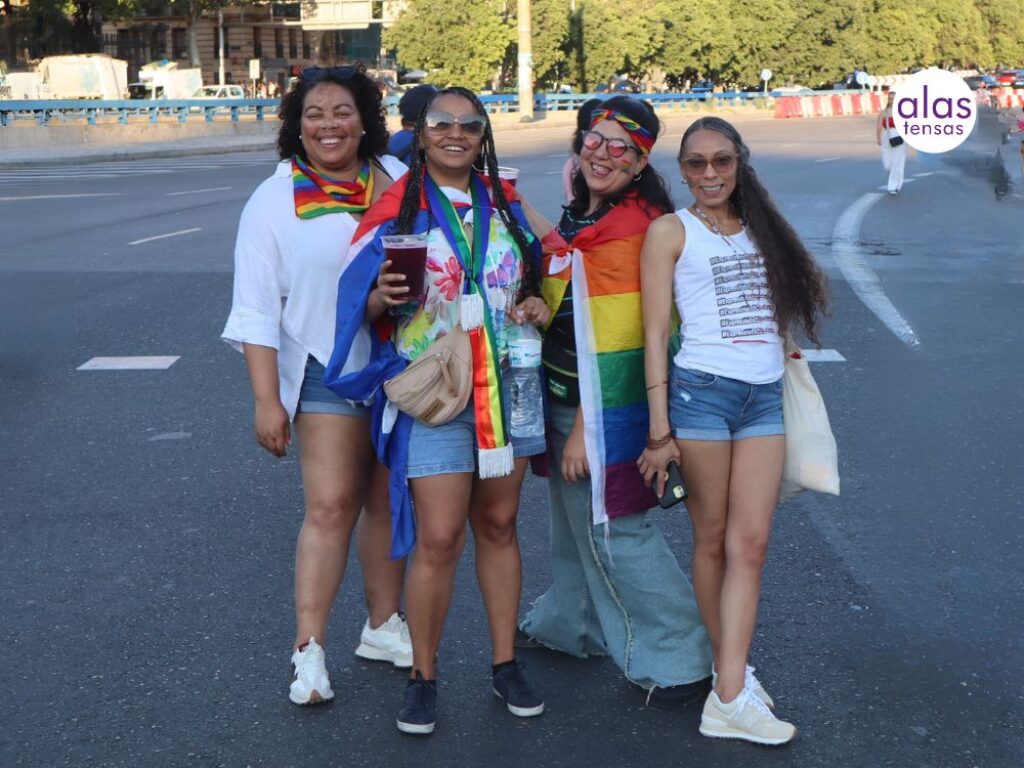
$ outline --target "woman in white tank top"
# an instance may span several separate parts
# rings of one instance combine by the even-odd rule
[[[670,461],[679,461],[690,495],[687,504],[694,530],[693,582],[702,616],[712,642],[715,667],[714,688],[705,704],[699,731],[707,736],[781,745],[793,738],[797,729],[772,714],[774,703],[746,663],[756,620],[761,574],[780,485],[785,448],[781,403],[782,337],[795,325],[817,344],[817,316],[826,309],[824,277],[790,225],[784,220],[749,164],[749,150],[734,127],[722,119],[710,117],[698,120],[685,131],[679,154],[680,170],[696,202],[654,222],[646,235],[642,259],[642,287],[646,345],[645,362],[650,418],[648,445],[638,463],[648,481],[659,478],[659,493]],[[681,317],[680,348],[669,366],[667,352],[674,306]]]

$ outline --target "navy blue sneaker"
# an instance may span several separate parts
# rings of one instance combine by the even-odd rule
[[[432,733],[436,724],[436,680],[425,680],[421,672],[417,670],[414,678],[409,680],[405,692],[404,705],[396,721],[397,728],[404,733],[418,735],[426,735]]]
[[[492,666],[493,684],[493,690],[495,695],[504,701],[509,712],[518,717],[530,717],[537,716],[543,713],[545,706],[544,702],[533,690],[525,677],[523,664],[517,660],[513,660]]]

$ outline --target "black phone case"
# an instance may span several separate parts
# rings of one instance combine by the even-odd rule
[[[666,469],[668,476],[665,486],[665,491],[658,500],[659,506],[666,509],[674,506],[687,498],[688,494],[683,481],[681,471],[678,464],[674,461],[669,463]],[[652,481],[651,486],[652,490],[657,494],[658,480],[657,475]]]

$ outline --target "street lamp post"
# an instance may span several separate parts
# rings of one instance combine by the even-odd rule
[[[218,8],[218,60],[219,64],[218,69],[218,84],[222,85],[226,83],[225,76],[225,57],[224,34],[223,10]]]
[[[532,57],[530,0],[518,0],[517,8],[518,14],[518,93],[520,117],[520,122],[531,122],[534,118],[533,100],[534,101],[532,78]]]

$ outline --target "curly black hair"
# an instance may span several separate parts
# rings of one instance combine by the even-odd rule
[[[414,132],[414,150],[411,154],[408,181],[401,201],[399,214],[396,224],[396,232],[400,234],[410,233],[419,210],[426,164],[421,142],[421,137],[425,128],[427,114],[435,102],[444,95],[453,94],[464,98],[472,104],[476,112],[485,119],[485,127],[481,142],[480,154],[474,165],[489,178],[495,206],[506,228],[513,238],[523,258],[523,277],[522,286],[518,300],[531,296],[538,296],[540,288],[539,266],[529,256],[531,249],[526,236],[514,215],[504,192],[499,175],[492,128],[486,110],[474,92],[462,87],[452,86],[440,90],[425,102],[416,121]]]
[[[372,79],[365,74],[365,67],[360,64],[347,67],[307,70],[295,82],[292,88],[282,98],[278,114],[281,121],[277,144],[280,160],[286,160],[296,155],[308,162],[300,137],[302,113],[306,96],[315,88],[324,83],[336,84],[346,89],[353,97],[365,132],[360,141],[357,152],[360,159],[365,161],[386,153],[389,137],[386,121],[386,112],[382,104],[382,93]]]
[[[637,178],[631,182],[615,196],[604,201],[605,204],[614,204],[628,195],[637,195],[643,206],[653,219],[675,209],[668,187],[663,178],[649,161]],[[591,107],[591,115],[598,110],[613,110],[624,114],[639,124],[656,138],[661,133],[661,122],[651,106],[646,102],[624,96],[615,96]],[[577,172],[572,176],[573,202],[566,208],[576,217],[584,215],[590,207],[590,193],[583,173]]]
[[[750,151],[733,125],[718,117],[703,117],[691,124],[683,134],[678,157],[681,163],[686,142],[698,130],[710,130],[721,134],[733,144],[737,154],[736,186],[732,192],[729,201],[764,260],[768,283],[775,309],[775,319],[782,334],[798,323],[812,342],[819,346],[817,319],[819,314],[828,315],[827,280],[793,228],[783,216],[750,164]]]

